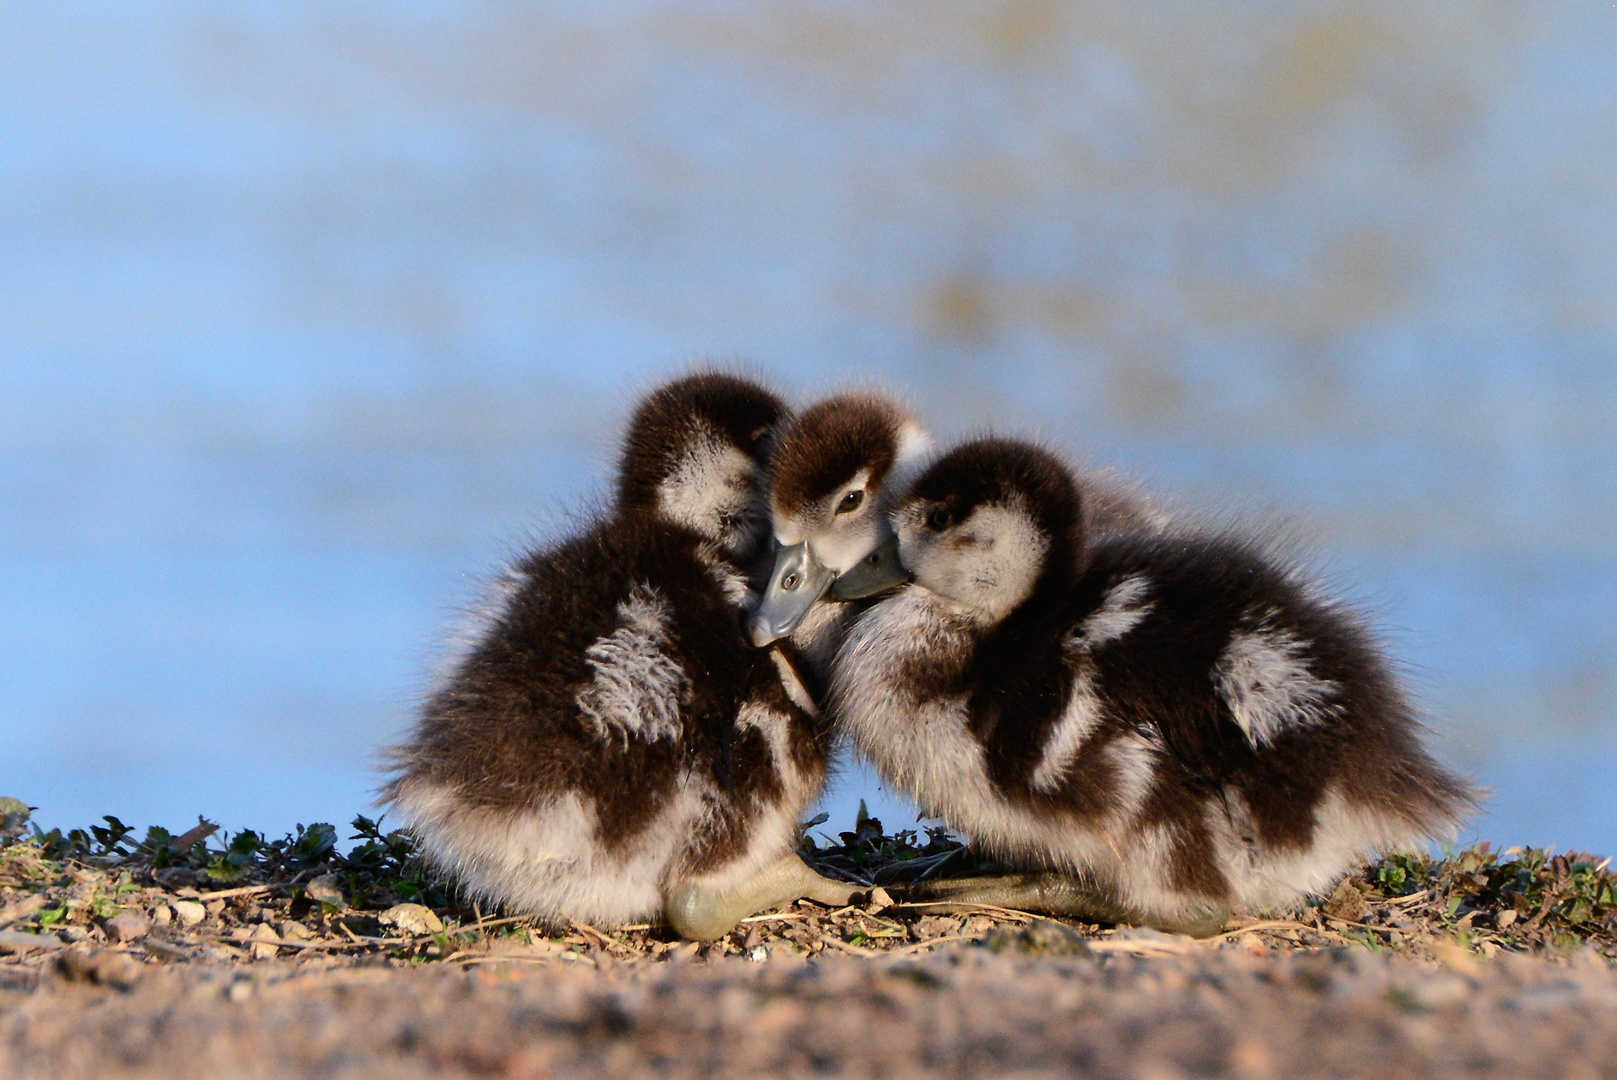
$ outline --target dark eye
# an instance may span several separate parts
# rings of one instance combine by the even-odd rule
[[[849,513],[859,508],[864,500],[865,494],[863,490],[852,490],[847,493],[838,505],[836,510],[837,514]]]
[[[952,515],[948,510],[941,508],[933,509],[927,516],[926,524],[929,529],[940,532],[948,528],[952,521]]]

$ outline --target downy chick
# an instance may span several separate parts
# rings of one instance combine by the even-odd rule
[[[1091,543],[1076,482],[1060,459],[1028,443],[986,439],[959,446],[922,473],[894,512],[900,559],[916,583],[862,613],[834,663],[832,698],[835,716],[885,779],[989,853],[1032,873],[935,883],[931,898],[1029,908],[1205,934],[1216,931],[1232,908],[1280,911],[1327,890],[1364,857],[1452,831],[1474,804],[1474,791],[1423,750],[1418,718],[1372,635],[1353,611],[1240,535],[1112,531]]]
[[[555,921],[619,924],[662,918],[687,938],[714,939],[748,914],[802,897],[840,906],[857,888],[813,873],[794,852],[797,823],[827,780],[828,733],[792,664],[780,650],[756,650],[746,641],[741,612],[750,599],[744,571],[767,535],[761,471],[773,432],[788,416],[777,397],[742,379],[703,373],[672,382],[642,400],[627,431],[612,514],[581,535],[523,556],[508,569],[469,648],[429,698],[411,741],[395,751],[395,776],[383,794],[419,838],[425,857],[486,899]]]
[[[893,498],[903,493],[932,448],[930,438],[911,414],[895,400],[871,393],[849,393],[826,399],[809,408],[785,429],[771,460],[768,486],[770,515],[777,553],[765,592],[749,620],[750,638],[759,647],[788,637],[816,675],[824,678],[848,620],[857,609],[849,603],[881,592],[907,579],[898,564],[889,515]]]
[[[908,580],[908,574],[899,561],[889,513],[932,454],[933,441],[915,417],[894,399],[871,393],[847,393],[823,400],[804,412],[785,429],[769,468],[770,518],[776,540],[776,559],[765,591],[748,624],[753,642],[761,646],[788,636],[811,667],[824,677],[851,617],[860,609],[848,603],[876,596]],[[1095,534],[1161,532],[1170,520],[1168,512],[1152,503],[1126,478],[1092,470],[1081,475],[1087,527]]]

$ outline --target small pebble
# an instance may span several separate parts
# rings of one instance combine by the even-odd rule
[[[335,875],[326,874],[315,878],[303,887],[305,894],[311,901],[321,904],[340,908],[344,906],[345,899]]]
[[[1050,920],[1037,920],[1021,928],[996,928],[983,939],[983,943],[990,951],[998,953],[1008,949],[1059,956],[1091,956],[1092,951],[1083,935],[1067,926]]]
[[[189,900],[179,900],[172,903],[170,907],[176,920],[183,926],[187,927],[196,925],[204,921],[208,914],[208,909],[200,902]]]
[[[697,958],[700,947],[700,942],[688,941],[677,945],[668,950],[666,955],[668,962],[679,964],[692,962]]]
[[[197,880],[197,873],[188,867],[174,867],[154,871],[153,876],[158,882],[167,888],[175,889],[193,886]]]
[[[137,911],[129,910],[121,913],[103,923],[103,929],[111,940],[118,943],[128,943],[142,938],[150,931],[152,922],[147,916]]]
[[[1367,901],[1351,879],[1343,879],[1324,906],[1325,915],[1346,922],[1362,922],[1370,910]]]
[[[378,921],[384,926],[392,928],[401,934],[413,936],[442,932],[444,925],[437,915],[423,905],[406,903],[396,905],[378,915]]]
[[[1049,920],[1035,920],[1021,931],[1022,945],[1025,950],[1064,956],[1091,956],[1091,950],[1084,935],[1063,924]]]
[[[161,905],[154,909],[151,917],[155,926],[167,926],[171,924],[174,918],[172,909],[167,905]]]
[[[251,942],[250,951],[253,958],[258,960],[274,958],[278,953],[278,937],[274,929],[263,923],[259,923],[253,929],[247,940]]]

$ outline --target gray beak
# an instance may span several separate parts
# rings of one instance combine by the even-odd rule
[[[911,576],[899,561],[897,536],[891,536],[855,567],[835,579],[831,589],[832,598],[842,601],[861,600],[879,595],[911,580]]]
[[[812,607],[830,587],[837,574],[811,553],[805,541],[795,545],[779,548],[767,590],[749,620],[749,635],[754,645],[761,647],[790,634],[802,621]]]

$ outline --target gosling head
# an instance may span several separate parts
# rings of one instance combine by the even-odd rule
[[[891,399],[871,394],[844,394],[822,401],[803,413],[781,436],[770,468],[770,514],[778,550],[769,585],[749,624],[752,641],[759,646],[790,634],[834,583],[839,599],[855,599],[879,592],[904,578],[897,561],[888,514],[893,499],[904,491],[930,449],[930,440],[909,412]]]
[[[749,551],[764,537],[767,520],[763,470],[774,432],[790,415],[784,403],[768,390],[744,379],[718,373],[699,373],[673,381],[649,393],[636,409],[623,444],[618,479],[618,507],[624,514],[651,514],[693,530],[735,555]]]
[[[983,625],[998,624],[1041,589],[1066,585],[1077,575],[1082,548],[1080,494],[1071,473],[1059,458],[1036,446],[1014,440],[986,439],[965,443],[939,458],[918,477],[893,512],[900,559],[918,584],[965,607]]]

